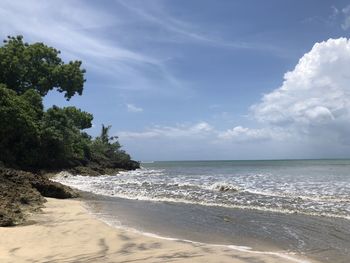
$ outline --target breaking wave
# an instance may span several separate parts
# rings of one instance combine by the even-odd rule
[[[145,200],[163,202],[178,202],[210,206],[219,206],[246,209],[254,209],[285,213],[299,213],[313,215],[335,217],[339,217],[350,219],[350,214],[349,197],[343,194],[341,190],[337,196],[329,194],[323,195],[315,190],[315,186],[303,189],[303,196],[297,190],[292,191],[294,186],[295,190],[298,185],[288,185],[289,189],[284,189],[279,184],[277,188],[271,182],[263,183],[266,178],[259,173],[249,177],[250,181],[236,179],[234,183],[231,177],[216,175],[195,175],[195,176],[177,173],[176,176],[170,174],[164,169],[150,169],[144,168],[135,171],[123,172],[115,176],[108,176],[106,175],[97,177],[81,176],[73,176],[67,173],[63,172],[57,175],[54,180],[81,190],[91,192],[97,194],[137,200]],[[260,180],[260,182],[253,184],[254,180]]]

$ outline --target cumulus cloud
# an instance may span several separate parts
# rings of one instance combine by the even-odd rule
[[[126,104],[127,108],[127,111],[130,112],[136,113],[141,112],[143,112],[143,108],[135,106],[134,104]]]
[[[315,44],[310,51],[301,58],[294,69],[284,75],[284,80],[281,87],[263,96],[261,102],[251,107],[253,115],[258,122],[266,127],[279,128],[293,133],[295,139],[304,139],[322,144],[325,143],[342,143],[349,144],[350,142],[348,135],[350,131],[350,74],[348,70],[350,63],[350,41],[344,37],[337,39],[330,39],[326,41]]]
[[[208,135],[214,131],[213,127],[206,122],[201,122],[191,125],[183,125],[185,124],[174,126],[155,126],[145,131],[139,132],[122,132],[118,133],[118,136],[123,139],[135,139],[158,138],[173,138],[194,137],[201,138]]]
[[[295,140],[302,138],[313,141],[317,140],[321,143],[334,141],[349,142],[348,135],[350,131],[350,74],[348,69],[350,65],[350,40],[342,38],[316,43],[309,52],[303,55],[293,70],[285,73],[282,86],[264,95],[259,103],[251,107],[253,118],[259,122],[262,128],[255,129],[238,126],[223,132],[219,132],[219,139],[237,141],[260,140],[281,140],[293,138]]]
[[[350,43],[348,39],[344,38],[332,39],[314,45],[310,52],[306,53],[299,61],[294,70],[286,73],[284,77],[284,81],[281,87],[263,96],[261,102],[252,107],[253,114],[258,121],[269,124],[278,125],[294,124],[305,125],[327,125],[339,123],[350,124],[350,74],[348,69],[350,64]]]

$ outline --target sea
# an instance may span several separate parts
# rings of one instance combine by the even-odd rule
[[[231,246],[242,246],[259,251],[273,250],[277,252],[282,250],[292,254],[306,255],[322,262],[350,262],[350,160],[274,160],[220,161],[165,161],[142,163],[142,168],[134,171],[121,172],[116,176],[102,175],[97,177],[75,176],[62,172],[54,180],[84,191],[86,203],[92,213],[106,222],[116,227],[124,227],[147,234],[188,241]]]

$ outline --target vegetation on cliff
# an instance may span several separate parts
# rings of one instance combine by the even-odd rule
[[[61,108],[55,105],[44,111],[43,98],[50,90],[56,90],[64,94],[67,101],[76,94],[81,95],[83,91],[85,70],[81,68],[82,61],[71,61],[65,64],[59,56],[59,51],[42,43],[29,44],[24,42],[22,36],[9,37],[0,48],[0,162],[5,166],[23,170],[34,171],[45,169],[74,169],[81,170],[85,167],[96,172],[102,172],[106,169],[135,169],[139,167],[139,163],[132,160],[128,154],[122,150],[116,137],[109,137],[108,132],[110,127],[103,126],[100,137],[93,138],[84,131],[92,126],[93,115],[74,107],[67,107]]]

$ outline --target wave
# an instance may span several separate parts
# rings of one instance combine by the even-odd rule
[[[300,200],[322,202],[330,201],[338,203],[350,202],[350,198],[344,197],[325,195],[303,195],[286,191],[273,192],[269,190],[258,190],[250,188],[246,188],[227,182],[221,181],[213,183],[204,183],[200,184],[197,182],[193,183],[189,182],[170,181],[151,181],[146,177],[153,176],[159,176],[164,174],[162,170],[138,170],[134,171],[121,172],[117,177],[105,176],[94,177],[86,176],[74,176],[67,172],[61,172],[57,174],[56,179],[61,182],[64,182],[66,177],[68,180],[68,184],[76,181],[80,184],[89,181],[110,183],[116,186],[124,187],[133,186],[143,187],[153,189],[165,189],[188,190],[201,190],[219,192],[225,194],[247,193],[255,195],[270,197],[290,198],[296,201]],[[122,175],[128,175],[127,178],[123,178]],[[76,179],[72,181],[69,178]],[[141,178],[137,177],[141,175]]]
[[[322,201],[342,202],[350,202],[350,198],[342,197],[327,196],[315,195],[301,195],[294,193],[289,193],[287,192],[283,193],[279,193],[268,191],[263,191],[248,189],[243,190],[248,193],[272,197],[285,197],[303,200],[317,201],[324,202]]]
[[[100,195],[118,197],[128,199],[161,202],[183,203],[199,205],[225,207],[229,208],[250,209],[291,214],[296,213],[301,214],[323,216],[350,219],[350,210],[348,205],[349,199],[309,196],[302,196],[285,193],[275,193],[267,191],[259,191],[248,189],[226,182],[205,183],[201,184],[197,182],[161,181],[157,180],[153,181],[155,172],[157,173],[156,178],[162,172],[158,170],[147,170],[147,172],[143,171],[133,171],[131,177],[129,172],[112,177],[108,176],[91,177],[83,176],[74,176],[64,172],[59,174],[54,180],[73,187]]]
[[[242,188],[232,184],[223,182],[217,182],[207,187],[202,187],[205,189],[213,190],[221,192],[237,192],[242,190]]]

